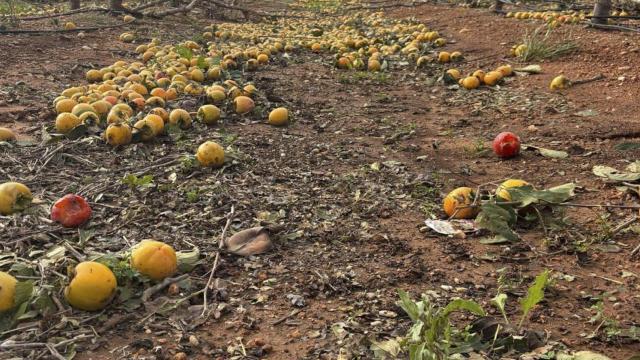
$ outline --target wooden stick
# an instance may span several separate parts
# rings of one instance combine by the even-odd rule
[[[234,205],[233,204],[230,211],[227,216],[227,220],[222,232],[218,248],[219,250],[216,254],[215,260],[211,270],[209,276],[207,283],[204,289],[203,302],[203,309],[201,315],[201,317],[205,315],[208,307],[207,292],[212,283],[215,272],[218,266],[221,251],[225,245],[225,238],[227,230],[233,218],[235,211]]]

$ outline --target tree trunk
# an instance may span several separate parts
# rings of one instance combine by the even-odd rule
[[[594,8],[594,16],[591,20],[592,23],[597,24],[607,24],[608,20],[606,17],[610,15],[611,5],[611,0],[597,0],[596,4]]]
[[[80,8],[80,0],[70,0],[70,6],[71,10],[75,10]]]
[[[124,9],[123,5],[122,4],[123,0],[110,0],[110,7],[112,10],[119,11]]]

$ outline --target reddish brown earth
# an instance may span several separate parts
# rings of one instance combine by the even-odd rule
[[[616,151],[614,145],[640,137],[640,120],[637,115],[640,37],[567,25],[559,29],[555,36],[569,36],[580,44],[577,53],[541,63],[543,74],[514,78],[498,89],[454,90],[427,81],[437,75],[413,69],[392,70],[386,79],[354,79],[352,74],[331,69],[329,54],[320,63],[317,56],[299,54],[305,61],[288,63],[286,67],[272,65],[252,76],[258,88],[287,104],[295,113],[295,124],[284,130],[260,124],[226,123],[225,133],[239,135],[235,146],[250,159],[229,174],[228,195],[221,195],[214,216],[223,217],[234,195],[242,195],[237,227],[255,223],[255,212],[285,210],[288,233],[303,229],[306,235],[294,240],[279,238],[275,251],[256,259],[225,257],[217,277],[227,282],[221,300],[230,308],[191,332],[177,319],[171,326],[140,323],[143,313],[100,334],[100,338],[77,358],[92,359],[130,358],[152,353],[150,346],[161,346],[164,356],[184,351],[193,359],[224,358],[228,347],[242,342],[254,357],[275,359],[336,358],[341,348],[364,359],[371,356],[359,342],[370,337],[381,339],[405,333],[409,321],[395,304],[398,288],[417,293],[434,290],[442,294],[444,300],[453,296],[474,299],[490,310],[490,299],[498,292],[499,278],[512,284],[508,309],[513,321],[519,320],[515,298],[524,294],[533,277],[544,269],[575,277],[573,282],[560,277],[527,322],[527,328],[546,331],[551,340],[561,342],[573,349],[590,349],[622,360],[640,351],[639,342],[607,342],[600,336],[586,339],[599,326],[588,321],[594,314],[589,296],[605,295],[605,313],[622,326],[638,326],[640,311],[639,287],[640,263],[628,255],[639,243],[634,231],[621,232],[602,244],[594,244],[580,257],[570,246],[580,236],[591,239],[604,232],[602,215],[611,229],[633,214],[631,210],[567,208],[573,232],[558,232],[551,248],[541,228],[519,229],[523,242],[506,246],[482,245],[473,236],[465,239],[446,238],[421,230],[428,213],[443,217],[439,205],[442,195],[458,186],[472,186],[508,178],[524,178],[539,189],[574,181],[580,186],[574,203],[637,205],[637,198],[625,197],[590,173],[593,165],[602,164],[620,168],[640,155],[640,150]],[[132,46],[117,42],[118,29],[87,34],[82,40],[73,35],[16,35],[0,37],[0,125],[17,129],[23,139],[39,139],[42,125],[52,122],[51,101],[66,86],[83,82],[84,72],[92,66],[105,66],[123,57],[133,57]],[[500,18],[487,10],[427,5],[388,11],[388,17],[414,17],[453,41],[445,49],[462,51],[467,59],[460,70],[491,69],[514,60],[502,55],[540,23]],[[571,152],[569,159],[555,160],[527,152],[515,159],[502,161],[477,146],[481,142],[487,150],[495,134],[507,130],[519,133],[524,143]],[[200,32],[184,24],[174,27],[179,18],[137,25],[136,32],[164,40],[187,39]],[[583,84],[557,94],[548,90],[549,81],[560,72],[572,79],[587,78],[602,73],[606,80]],[[210,239],[219,235],[221,225],[214,222],[195,235],[204,254],[212,254],[217,246]],[[160,225],[154,229],[131,228],[127,236],[172,237],[171,227]],[[38,188],[37,176],[32,187],[47,200],[66,187],[55,181],[47,188]],[[145,203],[144,215],[157,216],[153,200],[133,194],[126,201]],[[286,294],[304,295],[306,305],[290,318],[281,320],[294,310]],[[215,182],[217,177],[204,172],[184,181],[192,186]],[[332,325],[342,322],[350,335],[339,339],[332,331]],[[14,162],[3,162],[0,181],[12,176]],[[199,282],[206,281],[209,261],[192,275]],[[95,162],[117,166],[104,156],[87,154]],[[372,172],[371,163],[399,161]],[[394,311],[401,316],[390,319],[379,314],[383,310]],[[193,210],[179,201],[174,210],[188,213]],[[575,115],[584,109],[597,111],[595,116]],[[68,171],[74,171],[71,163],[53,163]],[[209,134],[197,134],[188,139],[200,141]],[[189,344],[189,335],[196,335],[200,344]],[[162,143],[170,150],[182,150],[178,145]],[[616,245],[616,252],[602,251],[607,246]],[[172,243],[188,248],[179,238]],[[622,277],[623,270],[637,276]]]

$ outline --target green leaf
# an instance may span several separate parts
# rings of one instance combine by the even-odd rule
[[[407,314],[411,319],[414,323],[415,321],[419,320],[419,313],[420,315],[419,309],[417,305],[410,297],[408,293],[403,290],[398,290],[399,298],[400,296],[400,301],[399,305]]]
[[[507,189],[513,201],[520,202],[519,208],[523,208],[535,203],[539,203],[541,199],[543,202],[555,204],[567,201],[576,194],[574,192],[576,185],[572,183],[568,183],[562,185],[550,188],[546,190],[536,190],[531,186],[516,187]]]
[[[482,204],[480,212],[476,219],[477,226],[482,229],[485,229],[495,234],[502,236],[510,241],[518,241],[519,239],[510,227],[510,224],[514,223],[516,219],[516,214],[512,207],[503,207],[492,203]]]
[[[193,54],[192,50],[184,46],[177,46],[175,50],[176,50],[176,53],[182,57],[188,59],[186,60],[191,60],[193,56]]]
[[[527,296],[520,301],[521,308],[522,312],[522,316],[519,323],[519,328],[530,311],[532,309],[541,301],[544,299],[544,290],[547,284],[549,276],[549,270],[545,270],[544,272],[536,276],[534,283],[528,288],[527,292]]]
[[[207,62],[206,62],[204,57],[202,55],[197,58],[197,66],[201,69],[207,69],[208,67],[208,66]]]
[[[127,174],[122,180],[123,183],[128,185],[132,188],[138,187],[149,187],[153,185],[153,176],[151,175],[146,175],[141,178],[139,178],[135,175],[131,174]]]
[[[492,297],[491,303],[496,306],[503,316],[503,317],[508,325],[509,322],[506,313],[505,309],[506,303],[508,297],[507,294],[502,293],[498,293],[493,299]]]
[[[451,313],[455,311],[465,310],[479,316],[484,316],[485,312],[479,304],[473,301],[469,300],[460,299],[456,299],[449,302],[443,311],[443,316],[447,316]]]
[[[25,281],[23,282],[21,281],[16,283],[15,292],[15,301],[14,299],[16,305],[20,305],[27,302],[31,297],[33,293],[33,289],[34,289],[32,281]]]

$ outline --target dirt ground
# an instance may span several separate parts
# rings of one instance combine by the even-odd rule
[[[579,185],[574,203],[632,205],[638,202],[592,174],[594,164],[620,168],[640,155],[640,150],[616,150],[614,145],[640,138],[639,104],[640,36],[568,26],[558,29],[556,36],[569,36],[580,45],[576,53],[541,63],[543,74],[512,78],[501,88],[463,91],[428,82],[435,74],[410,68],[391,70],[383,77],[362,77],[332,68],[330,55],[295,54],[300,61],[274,63],[248,77],[272,101],[293,108],[295,122],[287,128],[275,128],[253,121],[230,121],[214,131],[203,127],[177,142],[171,139],[114,151],[95,141],[72,141],[40,146],[42,127],[55,119],[50,103],[64,87],[83,82],[88,68],[108,65],[119,59],[133,59],[135,45],[116,41],[122,29],[87,33],[83,38],[68,34],[0,35],[0,125],[17,129],[22,140],[34,140],[34,145],[1,150],[0,180],[21,179],[46,203],[71,190],[85,194],[96,206],[94,233],[81,248],[84,253],[96,250],[120,251],[121,245],[145,238],[162,239],[183,250],[197,246],[206,259],[192,274],[193,289],[184,284],[183,295],[205,283],[227,212],[236,207],[232,231],[250,227],[267,218],[286,226],[275,238],[275,250],[251,259],[223,255],[214,301],[220,312],[196,327],[198,307],[150,317],[139,308],[130,314],[123,305],[88,320],[100,337],[79,346],[76,359],[169,358],[182,351],[192,359],[232,358],[229,347],[246,348],[245,358],[290,359],[335,359],[340,355],[371,359],[367,340],[404,335],[410,320],[396,304],[398,288],[416,295],[430,290],[440,295],[442,303],[453,297],[474,299],[491,312],[490,299],[505,285],[512,301],[506,308],[514,321],[518,318],[517,301],[537,274],[548,268],[556,274],[554,285],[531,316],[526,328],[544,331],[549,339],[575,349],[589,349],[622,360],[640,352],[638,339],[606,340],[599,321],[591,322],[597,297],[603,297],[604,313],[623,327],[640,326],[640,262],[629,254],[639,243],[635,228],[623,231],[578,253],[571,245],[577,239],[595,239],[634,214],[630,209],[566,208],[572,229],[549,239],[539,227],[519,231],[524,241],[506,245],[482,245],[477,238],[446,238],[424,229],[424,220],[432,215],[444,219],[440,206],[442,196],[455,187],[477,185],[508,178],[523,178],[541,189],[572,181]],[[466,61],[459,67],[466,72],[516,62],[505,54],[539,23],[502,18],[486,10],[423,4],[415,8],[390,9],[385,15],[400,18],[412,16],[452,40],[444,49],[463,51]],[[77,242],[80,234],[39,221],[37,212],[17,222],[1,217],[3,252],[25,253],[29,250],[46,250],[63,240]],[[193,152],[197,144],[212,137],[234,147],[236,160],[222,171],[182,172],[178,156]],[[568,159],[552,159],[527,151],[515,159],[498,160],[489,149],[496,133],[507,130],[520,134],[524,143],[569,152]],[[202,32],[199,18],[178,17],[153,23],[145,20],[134,29],[144,39],[159,37],[164,41],[189,39]],[[549,80],[562,73],[575,80],[603,74],[605,79],[558,92],[548,91]],[[128,173],[153,174],[155,185],[147,190],[130,189],[119,180]],[[184,194],[195,189],[200,196],[188,202]],[[66,312],[67,322],[82,314]],[[100,330],[112,318],[122,320]]]

